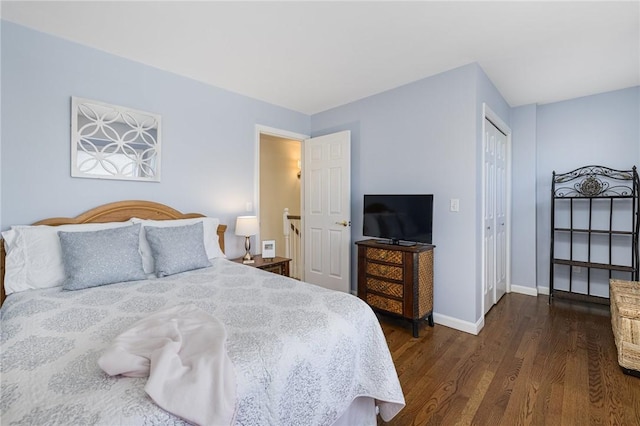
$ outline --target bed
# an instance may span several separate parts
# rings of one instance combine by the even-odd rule
[[[69,272],[74,252],[66,238],[74,242],[95,236],[135,231],[140,233],[139,250],[145,263],[143,245],[146,234],[158,270],[166,265],[152,241],[153,231],[188,219],[190,224],[172,229],[174,238],[178,229],[197,229],[204,238],[203,245],[214,243],[217,254],[212,257],[207,245],[207,266],[178,272],[173,271],[160,278],[147,274],[143,278],[82,288],[84,281],[76,281],[80,289],[66,290],[58,286],[17,291],[12,286],[0,309],[2,323],[0,405],[2,424],[163,425],[190,424],[185,418],[160,408],[145,391],[146,377],[108,376],[97,363],[116,338],[132,326],[159,312],[189,306],[224,324],[226,353],[232,364],[235,377],[235,406],[231,425],[287,425],[376,424],[377,412],[385,421],[392,418],[404,407],[404,399],[395,368],[379,323],[370,308],[356,297],[232,262],[224,257],[224,225],[216,225],[213,237],[206,224],[216,223],[200,214],[184,214],[168,206],[146,201],[123,201],[98,207],[74,218],[53,218],[33,224],[66,227],[92,223],[102,232],[75,230],[57,232],[63,247],[66,287],[71,275],[82,278],[84,273]],[[0,278],[12,277],[16,244],[14,240],[5,254],[2,245]],[[102,230],[98,224],[119,224],[118,228]],[[177,241],[168,251],[174,250],[184,241]],[[93,272],[86,281],[93,283]]]

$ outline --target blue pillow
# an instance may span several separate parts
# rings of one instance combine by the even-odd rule
[[[139,242],[140,224],[129,226],[103,230],[84,232],[58,232],[66,277],[61,287],[66,290],[76,290],[120,282],[138,280],[146,278],[142,265],[142,260],[139,250]]]
[[[207,267],[211,265],[207,257],[204,242],[203,225],[201,221],[192,225],[169,227],[161,227],[145,226],[144,229],[154,260],[156,277],[162,277],[196,269]]]

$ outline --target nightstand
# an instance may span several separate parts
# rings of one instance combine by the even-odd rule
[[[263,259],[261,255],[256,255],[253,257],[254,263],[244,265],[251,266],[260,269],[278,274],[289,277],[289,266],[291,259],[286,258],[282,257],[278,257]],[[242,264],[243,258],[232,259],[232,261]]]

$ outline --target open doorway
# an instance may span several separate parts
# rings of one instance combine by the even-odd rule
[[[262,241],[276,241],[275,254],[281,257],[283,244],[277,242],[299,238],[297,251],[294,243],[284,245],[284,257],[292,259],[291,276],[324,287],[344,291],[350,290],[350,143],[350,131],[343,131],[313,138],[295,133],[273,129],[257,125],[256,130],[256,168],[255,179],[257,215],[260,221],[260,231],[257,241],[258,247],[262,248]],[[289,208],[289,215],[296,217],[294,207],[299,209],[298,230],[285,238],[284,208]],[[269,149],[283,150],[283,153],[273,154]],[[286,149],[288,145],[296,148],[290,152]],[[286,247],[292,248],[288,256]],[[297,182],[292,187],[290,181]]]
[[[302,279],[302,253],[296,253],[291,250],[301,250],[302,246],[300,242],[302,229],[301,221],[302,213],[301,190],[302,158],[302,141],[282,136],[260,132],[259,137],[259,203],[260,237],[261,241],[271,240],[275,241],[275,252],[276,256],[292,258],[290,273],[292,277]],[[290,224],[292,228],[288,239],[285,238],[284,221],[284,210],[288,208],[288,215],[293,218]],[[258,252],[262,245],[258,241]]]

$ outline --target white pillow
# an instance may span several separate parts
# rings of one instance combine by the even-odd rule
[[[219,219],[206,217],[169,220],[151,220],[135,218],[131,219],[133,223],[142,223],[142,229],[140,239],[140,250],[143,261],[143,266],[145,273],[150,274],[154,273],[155,269],[155,265],[152,250],[147,240],[144,228],[147,226],[158,227],[170,227],[190,225],[201,222],[203,223],[204,246],[208,259],[222,257],[226,257],[220,248],[217,230],[219,223]]]
[[[14,226],[9,230],[1,233],[5,241],[5,248],[6,252],[4,285],[6,294],[27,290],[60,286],[66,277],[62,256],[62,251],[57,231],[77,232],[116,228],[131,225],[130,221],[125,222],[116,222],[89,224],[79,224],[55,226],[40,225],[32,226]]]

